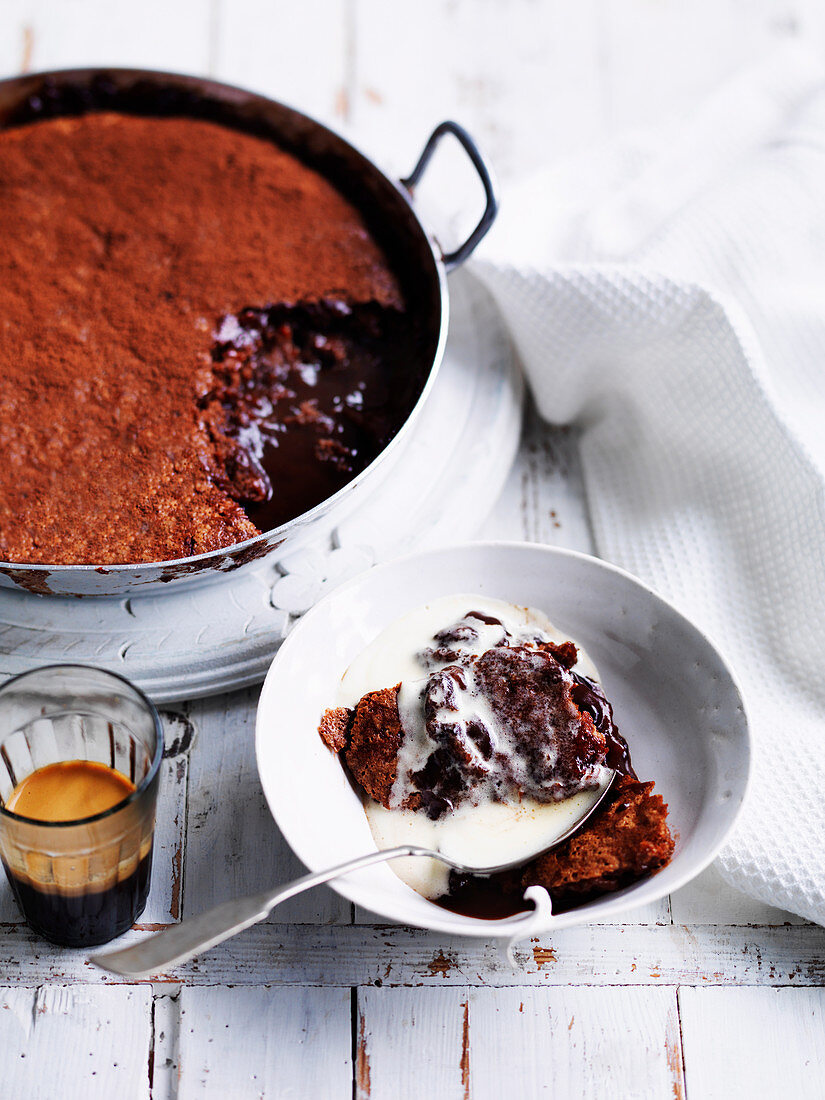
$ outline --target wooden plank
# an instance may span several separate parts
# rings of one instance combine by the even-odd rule
[[[3,74],[63,67],[108,66],[131,66],[205,73],[209,67],[212,0],[177,0],[172,5],[161,0],[145,0],[139,5],[112,4],[107,0],[85,0],[81,3],[69,3],[64,0],[4,0],[0,29],[0,70]]]
[[[417,1100],[421,1097],[436,1097],[440,1100],[462,1100],[466,1097],[469,1078],[468,1047],[468,992],[467,988],[423,989],[369,987],[358,991],[355,1030],[356,1052],[355,1075],[355,1100],[390,1097],[394,1100]]]
[[[184,858],[189,751],[195,736],[194,726],[185,713],[162,712],[165,741],[165,752],[162,767],[157,809],[151,886],[146,908],[138,923],[144,927],[169,923],[180,919],[183,894]]]
[[[825,989],[710,989],[682,988],[679,993],[688,1090],[691,1100],[735,1100],[747,1097],[794,1097],[798,1100],[817,1100],[822,1097],[825,1077]]]
[[[294,856],[275,825],[264,798],[257,773],[254,748],[255,707],[260,689],[256,688],[191,704],[191,717],[198,730],[198,739],[190,758],[190,776],[184,912],[191,916],[230,898],[256,892],[303,875],[306,871]],[[351,904],[325,886],[311,891],[279,906],[270,919],[277,923],[300,922],[317,923],[350,922]]]
[[[380,982],[384,985],[439,985],[544,986],[572,984],[593,985],[825,985],[825,929],[812,925],[755,928],[667,925],[589,925],[534,939],[515,948],[516,969],[511,968],[499,943],[461,939],[394,926],[257,925],[196,960],[169,972],[164,979],[197,985],[244,984],[359,986]],[[33,985],[45,981],[114,982],[86,961],[87,952],[58,949],[32,937],[24,927],[6,925],[0,936],[0,979],[7,984]],[[141,940],[147,933],[132,929],[118,942],[121,946]]]
[[[124,988],[50,986],[37,989],[0,989],[0,1049],[2,1053],[2,1094],[6,1100],[52,1100],[59,1096],[118,1097],[124,1100],[149,1100],[149,1072],[151,991],[148,987]]]
[[[507,1092],[515,1096],[582,1096],[683,1097],[682,1055],[675,988],[480,988],[415,989],[370,987],[358,991],[356,1037],[356,1098],[392,1096],[402,1100],[422,1095],[497,1100],[502,1094],[502,1071],[506,1065]]]
[[[804,924],[803,918],[768,905],[744,894],[728,885],[713,865],[686,886],[670,897],[673,920],[678,924],[761,925]]]
[[[481,529],[480,537],[491,539],[511,539],[516,538],[593,553],[594,547],[589,521],[578,451],[578,436],[574,430],[552,427],[541,420],[532,401],[528,399],[521,447],[506,487],[489,518]]]
[[[343,0],[303,0],[299,5],[269,0],[221,0],[217,24],[215,74],[219,79],[238,84],[292,105],[328,124],[340,127],[347,119],[350,91],[348,86],[352,60],[352,46],[348,24],[348,4]]]
[[[548,989],[469,990],[469,1090],[473,1100],[497,1100],[502,1096],[503,1069],[506,1065],[506,1090],[511,1096],[601,1098],[607,1096],[643,1098],[685,1097],[676,991],[672,988],[610,988],[592,989],[558,988]]]
[[[184,989],[180,997],[180,1027],[179,1100],[205,1095],[242,1100],[270,1096],[352,1098],[352,1062],[351,999],[349,990],[341,989],[247,987]]]

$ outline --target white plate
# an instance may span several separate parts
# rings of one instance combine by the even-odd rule
[[[395,618],[435,598],[457,592],[477,593],[540,609],[586,648],[598,667],[619,728],[629,743],[634,766],[641,779],[652,779],[669,806],[669,821],[677,840],[674,858],[661,872],[637,884],[545,921],[540,931],[595,921],[662,897],[688,882],[712,860],[734,823],[745,795],[750,763],[749,737],[741,695],[730,669],[708,639],[679,612],[626,572],[586,555],[550,547],[517,543],[480,543],[413,555],[372,569],[333,591],[300,621],[280,649],[267,675],[258,709],[256,737],[258,767],[265,795],[277,824],[299,858],[314,872],[376,849],[362,807],[339,762],[322,743],[316,729],[324,708],[335,703],[339,679],[355,655]],[[515,935],[519,919],[488,921],[454,914],[431,903],[402,883],[386,865],[378,865],[332,883],[339,893],[382,917],[426,928],[479,937]]]

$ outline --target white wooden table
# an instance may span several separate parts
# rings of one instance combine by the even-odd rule
[[[494,946],[382,925],[325,889],[279,907],[271,920],[155,983],[128,985],[100,976],[78,952],[53,949],[28,935],[4,883],[0,892],[0,1095],[6,1100],[193,1097],[533,1097],[821,1097],[825,1090],[825,931],[727,889],[712,869],[679,893],[620,922],[569,930],[521,945],[515,972]],[[777,41],[805,34],[825,43],[825,8],[816,0],[580,0],[424,0],[404,7],[376,0],[152,0],[116,6],[109,0],[0,0],[0,73],[83,64],[128,64],[212,74],[286,99],[349,133],[388,170],[405,171],[434,122],[457,116],[485,145],[504,178],[603,139],[625,126],[661,123]],[[164,715],[169,752],[164,768],[153,883],[149,905],[133,938],[230,897],[288,879],[301,871],[270,818],[257,778],[252,747],[256,689],[181,707]],[[544,428],[529,414],[522,449],[506,490],[480,534],[593,549],[578,470],[575,433]]]

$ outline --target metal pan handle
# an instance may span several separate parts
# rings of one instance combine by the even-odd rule
[[[474,140],[463,127],[453,121],[448,120],[439,124],[429,138],[412,172],[400,182],[412,195],[443,136],[450,133],[459,141],[478,173],[484,189],[486,201],[485,209],[478,223],[464,242],[452,251],[443,254],[443,261],[448,271],[462,264],[471,254],[490,228],[498,212],[498,200],[497,189],[492,174]]]

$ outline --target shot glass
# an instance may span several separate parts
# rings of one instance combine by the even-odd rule
[[[157,711],[148,699],[123,677],[97,668],[78,665],[52,665],[19,675],[0,686],[0,854],[7,876],[27,923],[37,934],[57,944],[76,947],[104,944],[129,928],[143,911],[149,890],[159,769],[163,753],[163,732]],[[37,770],[48,765],[92,760],[123,774],[135,788],[109,810],[67,821],[36,820],[11,811],[6,804],[15,787]]]

